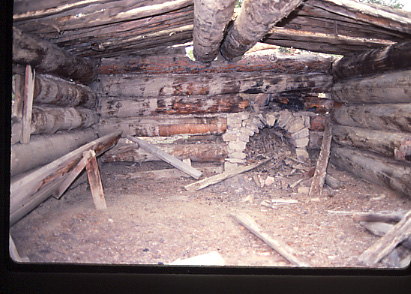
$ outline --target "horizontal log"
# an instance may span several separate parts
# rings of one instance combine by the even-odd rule
[[[29,144],[16,144],[11,147],[10,170],[11,177],[18,174],[32,169],[48,163],[79,147],[80,146],[95,139],[96,135],[94,130],[88,130],[50,135],[33,135]]]
[[[385,131],[406,132],[411,133],[411,104],[369,104],[365,105],[360,105],[340,106],[333,114],[334,121],[341,125],[366,128]]]
[[[107,118],[101,119],[98,128],[100,136],[118,130],[123,131],[123,136],[127,135],[141,137],[166,136],[171,136],[179,134],[205,135],[214,134],[220,134],[224,133],[227,127],[227,122],[225,117],[206,117],[194,116],[196,117],[156,116],[158,117],[142,118],[138,117],[130,118]]]
[[[81,106],[89,108],[95,108],[97,97],[93,90],[87,86],[49,75],[37,75],[35,80],[34,97],[34,104],[51,104],[59,106]]]
[[[144,116],[167,114],[197,114],[238,112],[243,111],[250,103],[237,95],[219,95],[213,96],[195,95],[193,96],[177,96],[154,98],[117,99],[113,98],[101,99],[99,112],[102,117],[129,117]]]
[[[393,157],[397,160],[406,160],[411,162],[411,133],[396,133],[384,131],[380,131],[348,126],[335,125],[333,129],[333,138],[335,142],[341,145],[359,148],[371,151],[389,157]]]
[[[378,75],[373,77],[369,77],[360,79],[348,80],[336,83],[332,88],[332,97],[336,102],[353,103],[411,103],[411,70],[406,70],[404,71],[400,71]]]
[[[276,23],[288,15],[297,7],[301,4],[302,0],[285,0],[281,1],[255,0],[245,0],[242,4],[240,12],[232,25],[228,27],[226,36],[220,48],[220,52],[223,57],[228,60],[232,60],[241,56],[264,37]]]
[[[96,64],[92,61],[87,59],[74,56],[48,41],[42,40],[24,33],[15,27],[13,27],[13,62],[20,64],[29,64],[34,67],[37,71],[44,73],[48,73],[63,77],[68,78],[87,84],[91,83],[96,74]]]
[[[200,62],[209,63],[215,59],[224,36],[225,29],[231,18],[234,12],[235,0],[194,0],[194,18],[193,41],[194,50],[193,51],[195,59]]]
[[[227,156],[227,144],[223,143],[203,143],[199,144],[156,144],[156,146],[165,152],[168,153],[181,160],[189,158],[192,162],[222,162]],[[127,144],[124,139],[120,139],[119,144],[107,152],[101,158],[103,162],[135,162],[158,161],[161,159],[145,151],[134,144]]]
[[[332,151],[331,162],[338,167],[347,171],[365,180],[398,192],[406,196],[411,197],[411,166],[407,163],[400,162],[376,155],[372,153],[355,149],[351,149],[347,147],[341,147],[334,144]]]
[[[31,172],[11,178],[10,185],[10,226],[15,223],[53,194],[58,192],[59,188],[74,167],[75,168],[81,159],[84,151],[93,150],[98,156],[115,145],[121,136],[121,132],[116,132],[92,141],[80,147],[44,166]]]
[[[80,129],[78,128],[84,129],[89,127],[98,122],[99,117],[95,111],[89,109],[75,108],[55,108],[34,106],[32,110],[32,117],[30,129],[31,134],[52,134],[58,131]],[[18,143],[21,139],[21,132],[22,124],[19,122],[12,123],[11,144]]]
[[[389,71],[411,69],[411,40],[399,43],[393,44],[380,49],[375,49],[359,54],[353,56],[349,58],[345,57],[337,60],[333,63],[332,70],[333,76],[337,79],[342,79],[351,78],[357,76],[374,75],[378,73],[383,73]]]
[[[167,54],[146,56],[134,56],[111,58],[103,58],[99,67],[97,70],[99,74],[115,74],[134,73],[157,74],[180,73],[194,74],[205,73],[221,73],[244,72],[259,72],[268,71],[274,73],[307,73],[311,72],[328,73],[331,67],[331,58],[317,55],[288,55],[270,51],[264,54],[246,54],[242,59],[235,62],[228,62],[224,60],[216,60],[212,62],[208,66],[191,60],[185,55],[171,55]]]
[[[151,75],[133,75],[129,74],[123,75],[100,75],[98,83],[94,83],[92,87],[100,97],[150,97],[173,96],[204,95],[213,95],[247,93],[253,94],[262,93],[275,93],[287,91],[291,91],[328,92],[332,82],[330,75],[313,73],[309,73],[304,75],[296,74],[274,74],[266,72],[258,73],[232,73],[188,75],[189,74]]]

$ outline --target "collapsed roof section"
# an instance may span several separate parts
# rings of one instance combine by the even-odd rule
[[[240,9],[234,9],[233,0],[151,0],[147,1],[137,0],[39,0],[35,1],[23,0],[15,0],[14,11],[14,25],[23,31],[51,41],[78,56],[97,57],[111,57],[129,55],[143,56],[163,54],[184,53],[184,47],[194,39],[194,50],[199,61],[210,62],[219,50],[224,57],[230,60],[240,57],[254,44],[258,41],[269,44],[347,56],[371,49],[385,46],[411,38],[411,13],[376,5],[370,5],[351,0],[283,0],[269,1],[261,0],[245,1]],[[255,36],[253,40],[246,39],[250,33]],[[232,46],[239,43],[240,51]],[[203,47],[209,45],[208,51]],[[198,31],[201,39],[199,43]],[[200,35],[209,32],[208,35]]]

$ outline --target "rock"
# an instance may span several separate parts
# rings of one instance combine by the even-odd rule
[[[281,111],[279,116],[278,121],[279,127],[284,128],[288,125],[289,122],[293,117],[291,112],[287,110],[283,110],[285,111]]]
[[[231,158],[244,159],[246,158],[246,154],[242,152],[234,152],[232,153],[231,153],[228,155],[230,159]]]
[[[296,148],[296,155],[298,160],[304,162],[308,160],[309,160],[309,155],[306,149],[304,148]]]
[[[304,138],[308,138],[309,136],[309,130],[308,128],[304,128],[296,132],[291,134],[291,138],[295,139],[293,140]]]
[[[305,147],[307,146],[309,142],[309,138],[307,137],[305,138],[297,139],[292,142],[294,146],[298,148]]]
[[[222,135],[223,142],[224,141],[226,142],[231,141],[236,141],[238,136],[238,132],[229,131],[231,132],[227,132]]]
[[[265,120],[266,124],[270,127],[273,127],[275,123],[277,118],[276,117],[275,115],[271,113],[267,113],[265,116]]]
[[[240,141],[230,141],[228,144],[228,152],[231,153],[231,151],[234,152],[243,151],[246,147],[246,142]]]
[[[273,184],[275,182],[275,178],[270,176],[268,176],[264,182],[265,186],[269,186]]]
[[[308,194],[310,189],[309,187],[299,187],[297,191],[299,192],[297,193],[304,194]]]
[[[238,164],[237,163],[233,163],[229,162],[226,161],[224,164],[224,171],[227,171],[232,170],[238,168]]]
[[[238,140],[243,142],[247,142],[245,143],[249,142],[249,135],[245,133],[241,132],[239,132],[238,135]]]
[[[287,131],[291,133],[295,133],[300,130],[304,128],[305,128],[305,124],[303,119],[300,117],[295,117],[286,127]]]

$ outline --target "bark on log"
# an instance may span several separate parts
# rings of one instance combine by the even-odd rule
[[[98,128],[100,136],[118,130],[123,131],[123,136],[127,135],[141,137],[166,136],[166,137],[179,134],[205,135],[212,134],[221,134],[225,132],[227,127],[226,117],[183,117],[157,116],[159,117],[141,118],[131,118],[125,119],[123,118],[101,119]]]
[[[411,69],[411,41],[407,41],[398,43],[379,49],[374,49],[349,58],[345,57],[338,60],[333,63],[332,70],[333,76],[337,79],[342,79],[351,78],[357,76],[373,75],[374,74],[387,72],[387,71]]]
[[[335,125],[333,129],[333,138],[335,142],[341,145],[359,148],[375,152],[388,157],[393,157],[397,160],[406,160],[411,162],[411,134],[403,133],[398,133],[379,131],[361,128]]]
[[[236,1],[234,0],[194,0],[194,18],[193,41],[194,49],[193,51],[195,59],[200,62],[209,63],[215,59],[218,53],[218,50],[223,39],[225,29],[233,14]]]
[[[220,51],[223,57],[228,60],[232,60],[241,56],[260,40],[273,28],[276,23],[291,13],[295,8],[299,6],[302,0],[278,0],[274,1],[262,0],[245,0],[243,3],[239,14],[233,25],[228,28],[227,34],[220,48]]]
[[[83,106],[89,108],[95,108],[97,97],[93,90],[86,86],[49,75],[38,75],[35,81],[34,98],[34,103],[51,104],[61,106]]]
[[[374,104],[372,105],[360,105],[342,106],[333,113],[333,118],[338,124],[355,127],[359,127],[385,131],[403,132],[407,132],[411,133],[411,104]]]
[[[77,108],[55,108],[34,106],[32,111],[31,130],[30,128],[31,134],[52,134],[58,131],[66,130],[83,129],[87,128],[98,122],[99,117],[95,111],[87,109]],[[17,122],[12,124],[11,143],[12,145],[20,141],[21,137],[21,123]]]
[[[12,177],[18,174],[48,163],[56,159],[86,143],[94,140],[96,136],[94,130],[86,130],[70,133],[65,133],[53,135],[42,135],[32,136],[31,140],[29,144],[16,144],[11,147],[11,155],[10,162],[11,160],[10,173]]]
[[[94,79],[96,72],[96,64],[87,59],[77,57],[66,52],[62,49],[47,41],[36,38],[24,33],[13,26],[13,62],[21,64],[30,64],[39,72],[49,73],[79,81],[85,84],[89,84]]]
[[[286,73],[290,74],[315,72],[320,73],[328,73],[331,68],[331,58],[327,57],[312,55],[288,55],[270,51],[265,54],[247,54],[240,60],[236,62],[228,62],[224,60],[216,60],[207,66],[191,60],[185,55],[154,55],[143,57],[137,56],[133,57],[109,58],[103,58],[97,70],[99,74],[119,74],[134,73],[157,74],[164,74],[173,73],[177,74],[222,73],[245,72],[261,72],[268,71],[274,73]]]
[[[197,114],[238,112],[243,111],[248,106],[249,102],[237,95],[225,95],[207,96],[196,95],[187,97],[177,96],[154,98],[155,97],[145,99],[141,98],[131,99],[126,98],[122,99],[117,99],[109,98],[100,100],[100,108],[99,112],[102,117],[127,117],[146,116],[166,114]]]
[[[208,143],[206,144],[202,143],[200,144],[157,144],[155,145],[165,152],[166,152],[181,160],[188,158],[194,162],[222,162],[227,156],[227,144],[223,143]],[[121,138],[119,144],[104,154],[100,159],[104,162],[136,162],[155,161],[159,161],[159,158],[139,148],[134,144],[128,144]]]
[[[90,142],[67,154],[56,160],[34,171],[20,176],[12,177],[10,187],[10,225],[12,225],[49,197],[54,193],[58,192],[59,188],[72,169],[75,168],[81,159],[84,151],[93,150],[98,156],[115,145],[121,136],[121,132],[116,132]]]
[[[251,94],[266,93],[275,93],[289,91],[328,92],[332,82],[331,75],[311,73],[305,75],[295,74],[275,74],[263,72],[265,73],[242,73],[220,74],[209,74],[191,75],[177,74],[164,76],[154,75],[100,75],[100,82],[93,84],[93,88],[100,97],[150,97],[173,96],[204,95],[213,95],[247,93]]]
[[[380,157],[372,153],[349,148],[345,147],[341,147],[334,145],[332,151],[331,162],[338,167],[354,174],[359,177],[376,184],[401,193],[406,196],[411,197],[411,166],[408,164],[399,162],[388,158]]]
[[[335,101],[345,103],[411,103],[411,70],[406,70],[404,71],[399,71],[361,79],[352,80],[348,80],[334,84],[332,88],[332,97]]]

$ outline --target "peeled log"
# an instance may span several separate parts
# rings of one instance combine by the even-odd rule
[[[52,135],[42,135],[32,136],[29,144],[16,144],[11,147],[11,159],[10,174],[13,176],[18,174],[48,163],[66,154],[82,145],[95,139],[96,137],[94,130],[85,130],[82,131]]]
[[[92,87],[100,97],[150,97],[173,96],[204,95],[213,95],[247,93],[251,94],[266,93],[275,93],[287,91],[329,92],[332,82],[331,76],[326,74],[310,73],[302,75],[298,74],[275,74],[268,72],[252,72],[248,73],[234,72],[230,74],[226,73],[218,74],[201,74],[195,75],[185,74],[155,75],[132,74],[118,75],[101,75],[99,78],[100,82],[96,82]]]
[[[142,118],[109,118],[101,119],[99,125],[99,136],[118,130],[123,131],[123,136],[127,135],[141,137],[166,136],[166,137],[181,134],[203,135],[216,134],[220,134],[224,133],[227,127],[227,122],[225,117],[203,117],[195,116],[191,117],[159,116],[158,117]]]
[[[381,74],[373,77],[352,80],[348,80],[334,84],[332,91],[332,97],[335,101],[345,103],[411,103],[411,70],[407,70],[405,71],[399,71],[385,74]]]
[[[194,0],[194,18],[193,41],[194,48],[193,52],[196,60],[201,62],[208,63],[214,60],[218,53],[219,48],[224,36],[225,29],[233,14],[236,1],[234,0]]]
[[[245,0],[243,3],[239,14],[233,25],[228,28],[227,34],[220,48],[221,55],[227,60],[231,60],[240,57],[267,34],[274,26],[280,20],[287,16],[301,4],[302,0]]]
[[[50,42],[40,39],[24,33],[15,27],[13,27],[13,62],[20,64],[30,64],[39,72],[54,74],[59,76],[76,80],[85,84],[89,84],[94,78],[96,74],[96,64],[87,59],[78,57],[67,52]]]
[[[34,99],[34,103],[51,104],[61,106],[81,106],[89,108],[95,108],[97,97],[92,89],[86,86],[49,75],[38,75],[35,80]]]
[[[223,143],[211,143],[206,144],[203,143],[199,144],[156,144],[155,146],[181,160],[189,158],[192,162],[222,162],[227,156],[227,144]],[[134,144],[128,144],[123,141],[123,139],[119,139],[121,140],[117,146],[105,153],[102,157],[102,162],[134,162],[157,161],[162,160],[157,157],[145,151]]]
[[[357,76],[372,75],[378,73],[383,73],[389,71],[411,69],[411,41],[405,41],[407,42],[396,43],[380,49],[375,49],[349,57],[345,57],[338,60],[333,64],[332,71],[333,74],[336,79],[342,79],[351,78]]]
[[[33,105],[31,125],[31,134],[52,134],[60,130],[65,130],[84,129],[89,127],[98,122],[98,116],[96,112],[90,109],[74,108],[57,108],[34,106]],[[20,141],[21,137],[21,123],[14,123],[12,126],[12,130],[11,143],[13,144]]]
[[[338,167],[352,173],[361,178],[378,185],[383,186],[401,193],[409,197],[411,196],[411,166],[406,163],[402,163],[391,159],[378,156],[369,152],[349,148],[345,147],[341,147],[334,145],[332,151],[331,162]]]
[[[242,112],[250,103],[237,95],[225,95],[207,96],[195,95],[185,97],[181,96],[177,96],[154,98],[131,98],[117,99],[113,98],[103,99],[100,100],[100,113],[102,117],[131,117],[147,115],[147,116],[159,114],[195,114],[218,113]]]
[[[411,162],[411,134],[403,133],[397,133],[373,130],[361,128],[335,125],[333,129],[333,137],[334,141],[341,145],[364,149],[384,155],[384,156],[393,157],[398,160],[407,160]]]
[[[401,132],[407,132],[411,133],[411,104],[374,104],[370,105],[360,105],[342,106],[335,111],[332,118],[339,124],[349,126],[367,128],[377,130]]]

